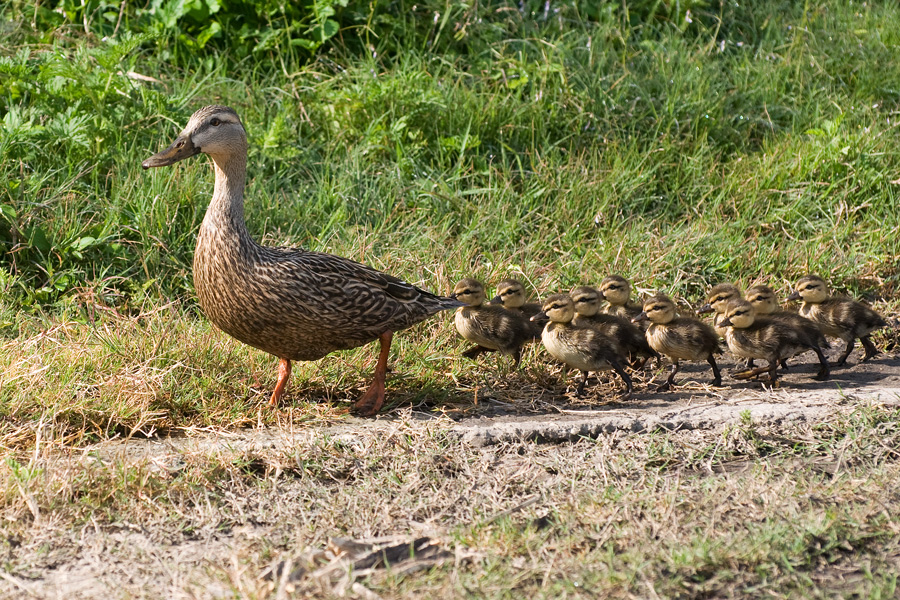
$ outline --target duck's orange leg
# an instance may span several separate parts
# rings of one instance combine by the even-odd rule
[[[277,408],[288,383],[291,372],[291,362],[289,359],[281,358],[278,367],[278,379],[269,403],[272,408]]]
[[[392,332],[388,331],[379,336],[381,348],[372,383],[364,395],[353,405],[352,410],[361,416],[375,416],[384,404],[385,396],[385,381],[390,347],[392,339]]]

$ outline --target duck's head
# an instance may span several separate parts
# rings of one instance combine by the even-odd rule
[[[485,297],[483,285],[478,280],[471,278],[466,278],[459,281],[456,285],[450,297],[465,303],[469,306],[474,307],[479,307],[484,303]]]
[[[739,329],[746,328],[753,324],[755,317],[755,312],[751,302],[738,298],[728,302],[724,313],[726,317],[718,324],[722,327],[731,327]]]
[[[617,306],[623,306],[629,301],[631,292],[631,283],[626,279],[618,275],[612,275],[603,279],[598,288],[602,298],[611,304]]]
[[[542,305],[542,312],[531,317],[532,322],[546,317],[553,323],[567,323],[571,322],[575,314],[575,309],[573,299],[567,294],[556,294],[546,298]]]
[[[663,294],[659,294],[649,298],[643,302],[643,311],[631,321],[636,322],[648,320],[655,324],[665,324],[670,322],[676,318],[676,308],[674,302],[667,296]]]
[[[799,280],[795,287],[795,291],[786,299],[791,300],[801,299],[805,302],[813,304],[817,304],[825,301],[828,297],[828,288],[826,282],[821,278],[815,275],[807,275]]]
[[[770,287],[763,285],[759,285],[749,288],[746,293],[745,299],[751,304],[758,315],[766,315],[774,313],[780,309],[778,301],[777,294]]]
[[[735,285],[727,283],[722,283],[715,286],[711,289],[707,296],[707,303],[700,307],[697,312],[701,314],[712,312],[723,314],[729,301],[741,298],[740,290]]]
[[[501,304],[506,308],[521,308],[526,302],[525,289],[523,284],[519,280],[513,279],[507,279],[500,282],[497,287],[497,294],[491,301],[492,304]]]
[[[213,105],[202,108],[194,113],[183,130],[169,147],[142,162],[143,169],[168,166],[200,153],[208,154],[214,159],[240,153],[246,153],[248,145],[246,133],[239,117],[233,109],[222,106]]]
[[[572,290],[569,294],[574,304],[575,313],[586,317],[595,315],[599,312],[601,300],[599,291],[593,287],[587,286],[581,286]]]

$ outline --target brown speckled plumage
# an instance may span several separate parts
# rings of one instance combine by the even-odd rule
[[[213,196],[199,231],[193,264],[194,284],[202,310],[217,327],[240,341],[286,360],[316,360],[336,350],[354,348],[380,338],[385,363],[391,332],[402,330],[438,312],[460,306],[461,302],[435,295],[355,261],[328,254],[295,248],[262,246],[254,241],[245,226],[243,201],[248,143],[244,129],[236,112],[224,106],[208,106],[197,111],[172,146],[143,162],[144,168],[165,166],[202,152],[211,156],[216,179]],[[367,405],[359,407],[367,414],[377,411],[383,398],[383,381],[379,395],[377,389]],[[281,378],[272,399],[276,403],[285,383]]]
[[[871,332],[887,325],[883,317],[868,307],[849,298],[829,296],[827,285],[823,279],[814,275],[807,275],[797,282],[794,293],[789,296],[788,300],[802,299],[800,315],[809,319],[817,324],[825,335],[837,337],[847,342],[846,350],[838,357],[837,366],[843,365],[851,353],[858,337],[865,350],[863,362],[879,354],[870,338]]]

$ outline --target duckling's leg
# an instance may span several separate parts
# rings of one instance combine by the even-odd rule
[[[626,384],[626,388],[625,395],[631,394],[633,390],[633,384],[632,380],[630,376],[625,370],[622,364],[618,362],[614,362],[610,361],[611,366],[624,382]]]
[[[588,378],[588,371],[582,371],[582,378],[578,385],[576,389],[576,397],[581,397],[584,391],[585,386]]]
[[[848,343],[845,351],[841,354],[836,363],[835,366],[843,366],[855,346],[855,339],[851,339]]]
[[[879,350],[873,344],[869,335],[865,335],[860,338],[860,342],[861,342],[865,349],[865,354],[862,360],[864,363],[878,354],[879,354]]]
[[[385,396],[385,381],[390,347],[392,339],[392,332],[388,331],[379,336],[381,348],[372,383],[364,395],[352,406],[352,410],[360,416],[375,416],[384,404]]]
[[[712,384],[715,387],[719,387],[722,385],[721,380],[721,374],[718,366],[713,355],[714,354],[710,354],[706,361],[711,365],[713,371],[714,377]]]
[[[670,391],[674,384],[674,378],[680,367],[679,360],[675,359],[673,362],[669,375],[665,383],[659,386],[657,389],[658,392],[663,392]]]
[[[285,390],[291,374],[291,361],[288,359],[280,358],[278,369],[278,379],[269,403],[271,407],[276,408],[278,407],[281,397]]]
[[[816,380],[827,380],[830,375],[830,370],[828,362],[822,351],[820,347],[814,345],[812,348],[816,354],[819,360],[820,364],[820,369],[818,373],[814,378]]]

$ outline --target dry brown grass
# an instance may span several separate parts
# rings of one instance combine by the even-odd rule
[[[221,435],[216,445],[203,436],[150,447],[147,442],[108,443],[62,455],[42,439],[31,453],[3,465],[2,503],[4,584],[7,593],[43,596],[67,590],[68,597],[93,597],[111,592],[128,597],[379,597],[740,597],[770,595],[778,597],[893,596],[900,567],[900,496],[896,495],[900,433],[897,412],[869,405],[821,424],[764,428],[747,423],[720,431],[608,436],[561,446],[519,443],[476,449],[447,435],[448,420],[421,422],[408,416],[351,434],[330,435],[309,431],[281,440],[265,429],[249,447]],[[415,560],[396,550],[418,538],[421,550]],[[384,548],[393,549],[391,566],[372,563]]]

